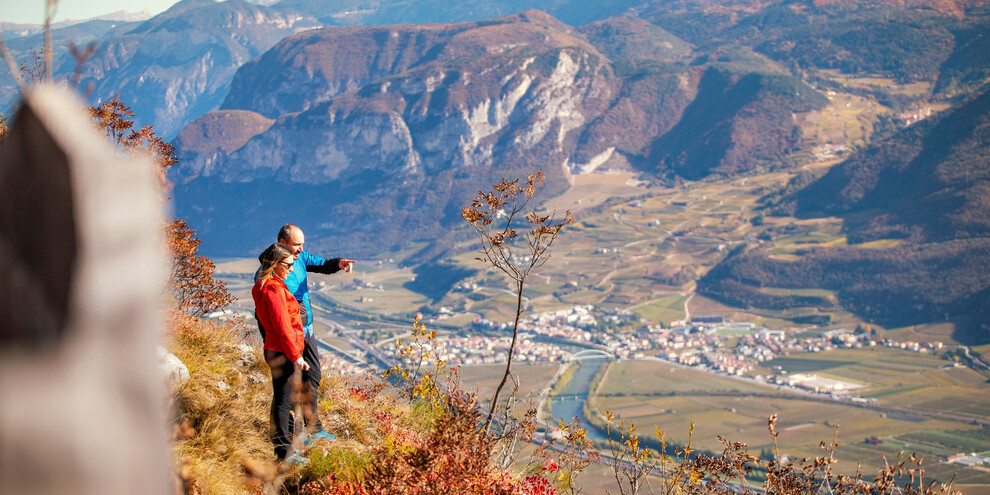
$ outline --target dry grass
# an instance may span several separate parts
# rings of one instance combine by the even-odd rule
[[[520,490],[537,478],[518,479],[491,461],[502,439],[476,429],[481,411],[472,395],[461,392],[455,380],[446,391],[425,397],[391,385],[375,374],[350,379],[326,374],[321,383],[319,413],[326,430],[337,435],[336,441],[319,440],[304,448],[298,435],[295,444],[306,464],[277,463],[269,437],[270,375],[253,329],[235,323],[213,324],[179,314],[170,317],[167,347],[189,367],[191,378],[173,391],[172,433],[176,475],[183,494],[273,494],[404,493],[464,493],[534,493]],[[431,477],[435,469],[446,473],[443,477]],[[449,486],[451,490],[429,491],[437,486]],[[420,380],[411,382],[422,393]],[[453,458],[459,459],[457,465],[447,464]],[[299,421],[296,426],[297,433],[303,429]]]
[[[214,325],[183,315],[172,315],[167,346],[190,370],[191,378],[174,392],[173,453],[188,491],[215,494],[239,494],[252,489],[252,480],[244,474],[249,470],[265,479],[273,477],[277,469],[268,435],[268,420],[271,395],[270,376],[259,346],[251,349],[237,347],[243,340],[243,333],[234,325]]]

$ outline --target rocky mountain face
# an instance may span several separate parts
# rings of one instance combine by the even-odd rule
[[[572,29],[535,10],[485,25],[470,23],[416,27],[391,27],[327,29],[290,38],[260,59],[245,66],[234,79],[231,94],[221,108],[253,111],[278,120],[273,126],[227,157],[221,173],[228,180],[257,179],[278,170],[294,182],[323,183],[375,169],[395,173],[434,173],[445,168],[491,167],[496,159],[521,159],[532,150],[542,149],[547,166],[561,167],[578,143],[566,142],[569,133],[603,112],[619,85],[606,60],[594,47],[569,33]],[[299,93],[296,81],[308,81],[307,90]],[[501,45],[489,43],[496,37],[505,37]]]
[[[92,88],[90,99],[92,103],[119,93],[121,99],[133,109],[139,124],[154,124],[159,135],[170,138],[191,120],[218,107],[227,93],[231,78],[239,66],[262,53],[284,37],[319,25],[314,19],[298,14],[283,14],[268,8],[247,3],[242,0],[215,1],[211,0],[183,0],[165,12],[123,33],[106,38],[99,44],[96,54],[83,65],[80,88]],[[68,73],[76,69],[73,61],[60,67],[61,72]]]
[[[290,37],[238,70],[222,108],[196,121],[176,139],[181,161],[170,176],[177,182],[175,196],[181,212],[186,204],[217,204],[212,199],[191,194],[205,184],[269,181],[305,187],[326,186],[381,191],[429,190],[459,197],[478,189],[465,183],[509,171],[541,168],[565,186],[571,174],[632,167],[693,177],[750,170],[786,153],[800,134],[792,115],[822,104],[812,88],[788,76],[767,59],[751,54],[747,57],[726,55],[688,65],[669,63],[691,55],[690,46],[661,29],[643,29],[643,22],[623,17],[576,30],[537,10],[481,22],[409,26],[323,28]],[[378,207],[362,197],[347,199],[337,195],[323,200],[325,207],[367,212]],[[204,146],[205,136],[234,135],[249,127],[259,131],[240,146]],[[205,239],[228,239],[237,234],[200,228]],[[612,52],[615,61],[597,47],[616,47],[615,38],[623,40],[621,52]],[[401,224],[382,224],[382,230],[397,230]],[[337,225],[336,230],[348,232],[356,225]],[[269,118],[275,123],[250,127]]]

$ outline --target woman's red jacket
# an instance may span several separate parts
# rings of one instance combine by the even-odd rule
[[[293,363],[301,357],[304,346],[304,336],[298,303],[283,281],[274,277],[267,280],[256,282],[252,290],[252,296],[255,303],[257,316],[266,333],[264,349],[285,353]]]

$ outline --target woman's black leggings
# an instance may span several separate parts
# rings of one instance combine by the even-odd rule
[[[287,456],[291,447],[293,395],[295,384],[294,376],[295,368],[293,364],[283,352],[264,350],[265,361],[271,369],[273,389],[273,397],[271,409],[270,431],[276,457],[280,460],[284,460]]]

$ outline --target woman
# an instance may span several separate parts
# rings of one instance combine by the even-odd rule
[[[298,303],[285,285],[284,280],[292,270],[295,257],[289,248],[276,242],[269,247],[258,257],[261,264],[257,280],[252,290],[258,320],[266,331],[264,343],[264,357],[271,370],[273,386],[273,398],[271,410],[272,437],[277,458],[282,461],[287,457],[291,444],[290,427],[294,381],[297,370],[306,372],[309,368],[302,356],[304,345],[304,336]]]

